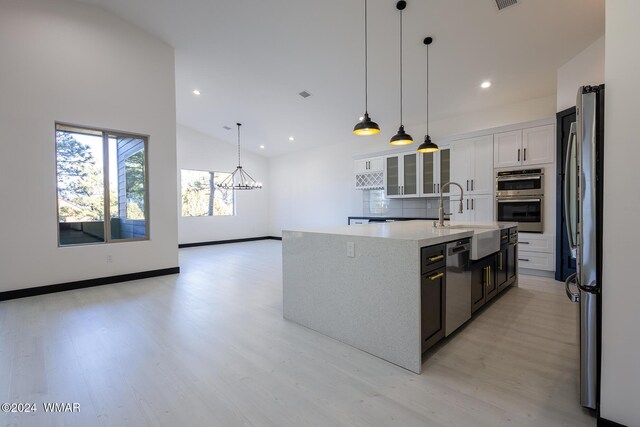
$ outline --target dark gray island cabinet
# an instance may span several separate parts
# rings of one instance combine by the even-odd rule
[[[455,270],[448,264],[453,259],[447,256],[447,245],[440,245],[422,248],[421,304],[422,310],[422,351],[427,350],[470,319],[475,312],[508,287],[517,283],[517,227],[500,229],[500,250],[479,260],[469,260],[467,266],[457,265]],[[446,324],[452,310],[456,310],[455,325]],[[448,275],[456,274],[455,284],[447,282]],[[457,290],[447,289],[456,285]],[[439,259],[434,264],[429,261],[435,259]],[[468,290],[463,289],[468,286]]]

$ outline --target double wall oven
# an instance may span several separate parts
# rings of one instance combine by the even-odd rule
[[[544,169],[526,169],[524,170],[500,171],[496,173],[496,217],[497,221],[517,222],[519,231],[543,233],[544,191]]]

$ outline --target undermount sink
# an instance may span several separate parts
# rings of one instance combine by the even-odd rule
[[[471,254],[470,256],[472,260],[478,260],[495,253],[500,250],[500,229],[494,225],[486,224],[445,224],[445,228],[458,229],[465,229],[472,230],[474,233],[471,239]]]

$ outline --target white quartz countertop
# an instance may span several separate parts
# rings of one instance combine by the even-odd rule
[[[312,228],[293,230],[284,230],[290,232],[317,233],[323,234],[392,239],[396,240],[417,241],[422,246],[434,245],[473,236],[484,231],[517,227],[516,223],[503,222],[483,223],[468,223],[446,222],[447,226],[443,228],[433,228],[433,221],[421,220],[413,221],[402,221],[344,226],[338,227]]]

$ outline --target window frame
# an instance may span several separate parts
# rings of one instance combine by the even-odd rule
[[[180,218],[226,218],[233,217],[237,216],[237,212],[236,205],[237,195],[235,190],[227,190],[232,192],[233,197],[232,214],[228,215],[183,215],[182,186],[182,171],[190,171],[210,173],[214,173],[214,181],[215,179],[215,173],[222,173],[230,175],[230,172],[213,170],[186,168],[181,167],[180,170]],[[213,192],[215,192],[217,189],[214,184]]]
[[[145,134],[115,130],[93,126],[79,125],[66,122],[54,121],[54,159],[56,214],[57,247],[62,248],[136,242],[151,241],[149,178],[149,144],[150,136]],[[100,132],[102,139],[103,170],[104,208],[103,217],[104,241],[100,242],[77,243],[62,245],[60,238],[60,216],[58,174],[58,156],[57,133],[61,131],[73,133],[76,129],[80,133],[91,134],[98,137]],[[109,136],[141,139],[143,143],[145,171],[144,175],[145,183],[145,237],[121,239],[111,239],[111,224],[109,174]],[[91,133],[81,131],[90,131]]]

